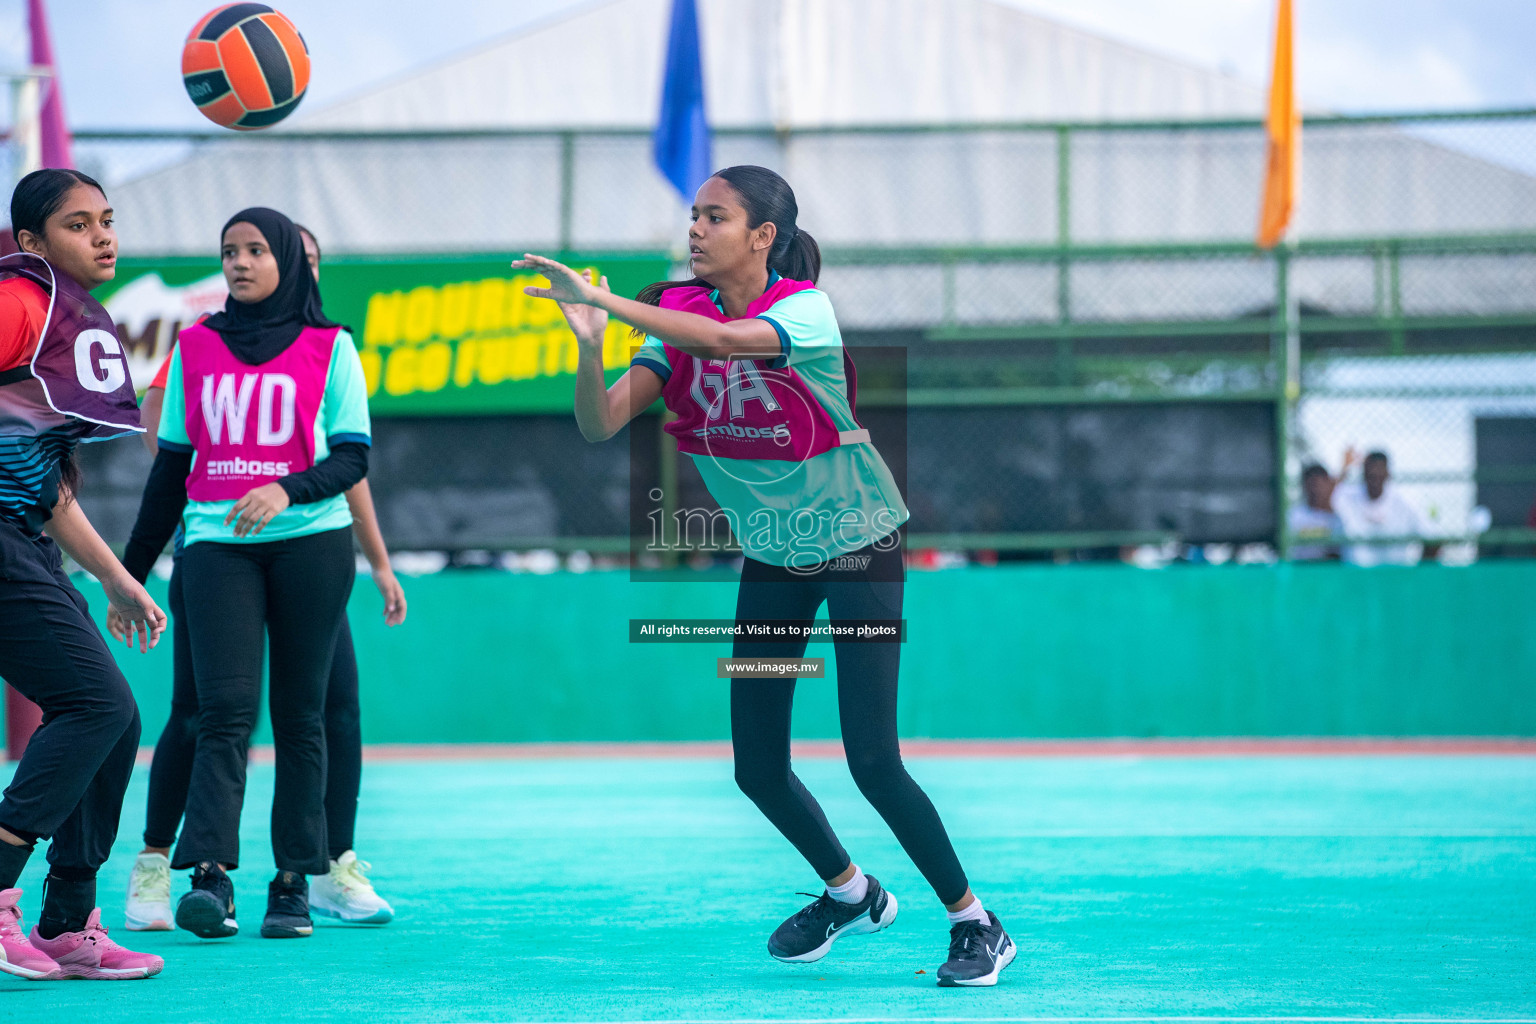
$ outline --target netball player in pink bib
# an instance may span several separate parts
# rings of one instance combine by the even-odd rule
[[[809,626],[823,602],[833,623],[889,626],[901,619],[903,577],[899,528],[908,515],[892,476],[855,415],[856,379],[827,296],[815,287],[821,254],[809,234],[798,228],[794,193],[777,173],[762,167],[736,166],[715,173],[697,192],[688,239],[693,280],[650,285],[635,302],[611,294],[603,282],[531,253],[512,265],[544,273],[551,285],[527,293],[558,301],[580,345],[575,414],[584,436],[593,441],[609,438],[659,397],[678,418],[666,426],[693,460],[746,552],[736,614],[738,625],[773,622]],[[948,957],[937,973],[940,985],[991,986],[1017,951],[997,918],[974,896],[934,806],[907,773],[900,757],[896,719],[899,642],[839,642],[835,647],[842,737],[853,777],[945,905],[952,923]],[[824,894],[782,923],[767,942],[771,955],[788,963],[820,960],[840,936],[881,932],[897,914],[896,898],[853,862],[790,765],[790,722],[794,680],[739,678],[731,682],[731,721],[737,783],[825,881]],[[647,336],[629,370],[609,389],[603,385],[602,338],[610,314]],[[806,641],[766,641],[738,634],[733,657],[801,657]]]
[[[264,937],[304,937],[312,932],[306,876],[329,871],[325,808],[326,752],[322,714],[339,625],[355,576],[351,519],[344,493],[366,475],[370,427],[361,363],[348,331],[326,318],[295,224],[277,211],[252,207],[232,217],[222,232],[222,264],[231,292],[223,312],[181,332],[166,383],[156,456],[124,562],[142,580],[180,522],[184,535],[180,569],[200,718],[182,832],[170,863],[173,869],[193,868],[192,888],[177,904],[176,925],[207,939],[232,935],[238,930],[230,871],[239,864],[239,821],[245,786],[246,753],[261,694],[264,634],[270,638],[270,711],[277,762],[271,841],[276,865],[261,932]]]
[[[172,929],[170,857],[185,809],[197,739],[198,702],[181,586],[181,538],[174,538],[173,570],[166,590],[173,624],[173,687],[170,713],[155,747],[147,789],[144,842],[130,875],[125,925],[130,931]],[[351,631],[345,614],[341,620],[326,696],[324,715],[327,753],[326,812],[330,860],[329,874],[311,879],[310,913],[358,924],[384,924],[393,918],[393,908],[375,891],[365,872],[370,867],[353,850],[362,767],[358,669]],[[388,551],[380,530],[366,477],[345,493],[357,538],[384,602],[384,619],[391,627],[404,621],[407,609],[405,595],[391,567]],[[169,353],[145,393],[140,413],[147,431],[157,433],[172,357]],[[311,232],[297,224],[309,267],[319,281],[321,248]],[[158,441],[148,434],[144,437],[152,454],[158,454]],[[109,616],[109,629],[120,629]]]

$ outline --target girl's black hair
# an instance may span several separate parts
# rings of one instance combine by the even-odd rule
[[[818,281],[821,264],[820,248],[810,234],[797,226],[798,207],[793,191],[783,177],[771,169],[754,165],[737,165],[717,171],[713,176],[724,180],[738,194],[746,211],[749,230],[771,221],[778,229],[767,262],[768,268],[791,280]],[[655,282],[641,289],[636,301],[657,306],[664,292],[674,287],[709,286],[709,281],[696,277],[689,280]]]
[[[23,177],[14,189],[10,205],[10,217],[13,233],[18,236],[22,229],[43,237],[47,220],[58,211],[70,190],[81,183],[95,188],[105,197],[104,189],[96,180],[78,170],[63,168],[47,168],[32,172]]]
[[[72,448],[66,455],[61,458],[58,466],[59,478],[59,505],[66,506],[74,500],[83,483],[83,474],[79,463],[77,450]]]
[[[317,237],[313,231],[302,224],[294,221],[294,226],[301,234],[306,235],[314,242],[317,260],[322,257],[321,247]]]
[[[11,197],[10,214],[12,231],[19,247],[19,233],[25,230],[40,238],[44,237],[46,224],[62,205],[71,189],[81,184],[96,188],[105,197],[104,189],[95,179],[77,170],[64,168],[46,168],[29,173],[18,182]],[[68,504],[80,490],[82,476],[76,453],[72,451],[58,463],[60,502]]]

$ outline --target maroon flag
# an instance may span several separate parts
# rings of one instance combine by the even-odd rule
[[[41,166],[47,168],[72,168],[71,140],[64,113],[61,88],[48,30],[43,0],[28,0],[28,13],[31,39],[30,54],[33,69],[47,71],[49,76],[41,82],[41,101],[39,105],[39,125],[41,140]]]

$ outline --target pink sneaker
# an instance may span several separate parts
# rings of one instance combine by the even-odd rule
[[[93,910],[83,930],[63,933],[51,940],[42,939],[35,926],[31,933],[31,944],[56,961],[62,977],[105,980],[122,980],[148,978],[161,972],[164,966],[162,957],[127,950],[109,939],[107,929],[100,924],[100,912],[99,908]]]
[[[17,905],[23,890],[12,888],[0,891],[0,971],[32,980],[56,979],[63,976],[58,964],[31,944],[20,928],[21,914]]]

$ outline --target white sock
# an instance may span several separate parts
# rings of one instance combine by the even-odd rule
[[[981,901],[973,896],[973,900],[971,904],[958,911],[947,911],[948,919],[952,925],[968,920],[974,920],[984,924],[990,923]]]
[[[830,885],[826,887],[827,891],[834,899],[846,904],[858,904],[866,898],[869,886],[869,881],[867,877],[858,866],[854,864],[854,875],[842,885],[834,887]]]

